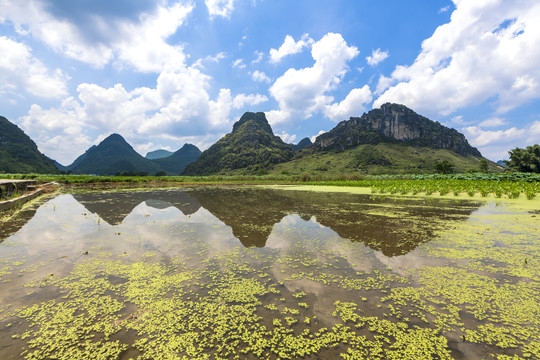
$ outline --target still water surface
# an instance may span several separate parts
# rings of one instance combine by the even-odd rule
[[[466,201],[411,199],[378,196],[264,189],[207,187],[179,189],[62,194],[27,209],[0,230],[0,359],[82,358],[123,359],[276,359],[281,358],[342,359],[433,358],[479,359],[518,355],[533,358],[540,354],[540,302],[538,222],[535,212],[520,212],[505,206]]]

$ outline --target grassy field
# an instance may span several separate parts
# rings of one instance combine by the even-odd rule
[[[453,194],[457,196],[465,193],[471,196],[506,198],[517,198],[521,196],[531,199],[536,198],[540,192],[540,174],[524,173],[492,173],[432,174],[373,175],[355,174],[278,175],[272,174],[259,176],[253,175],[186,177],[188,176],[160,177],[147,176],[142,177],[67,175],[13,174],[1,174],[0,178],[9,179],[34,179],[40,182],[54,182],[71,187],[80,187],[93,186],[114,188],[123,187],[155,187],[220,184],[225,185],[260,185],[279,184],[283,185],[292,184],[357,187],[370,188],[372,193],[389,194],[421,194],[428,195],[437,194],[444,195]]]

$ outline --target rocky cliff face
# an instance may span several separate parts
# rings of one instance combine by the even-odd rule
[[[382,142],[402,142],[412,145],[432,147],[452,150],[457,153],[464,156],[469,155],[481,157],[480,151],[469,145],[463,134],[442,125],[418,114],[412,110],[402,105],[386,103],[379,109],[372,110],[359,117],[351,117],[350,120],[341,122],[329,132],[319,136],[313,145],[313,149],[342,151],[363,144],[376,144]]]

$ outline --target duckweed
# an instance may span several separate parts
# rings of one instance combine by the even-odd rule
[[[25,287],[33,294],[21,296],[18,303],[3,303],[0,308],[0,321],[13,340],[24,345],[19,356],[26,359],[246,359],[342,358],[346,359],[449,359],[466,356],[459,350],[462,342],[478,357],[499,359],[540,358],[540,263],[537,239],[540,225],[534,212],[490,205],[464,219],[450,219],[448,226],[435,228],[433,239],[408,254],[390,258],[361,244],[338,238],[317,223],[289,215],[296,225],[280,224],[273,227],[273,241],[283,241],[261,249],[221,245],[213,248],[203,239],[214,234],[225,239],[226,229],[213,223],[211,233],[200,230],[197,223],[175,227],[156,222],[146,236],[152,239],[152,231],[170,236],[176,240],[170,248],[150,247],[135,251],[112,249],[108,241],[96,241],[88,255],[77,258],[66,271],[50,271],[51,262],[42,262],[35,272],[24,271]],[[21,266],[36,266],[31,261],[5,257],[0,260],[0,278],[9,282]],[[128,242],[133,235],[125,225],[118,229],[111,228],[110,234]],[[159,212],[143,218],[159,218]],[[404,234],[410,229],[395,229]]]

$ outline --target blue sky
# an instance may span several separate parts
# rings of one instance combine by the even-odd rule
[[[536,0],[505,1],[501,0],[335,1],[303,0],[153,0],[0,0],[0,113],[16,124],[35,140],[42,152],[64,164],[69,164],[89,147],[112,133],[121,133],[141,154],[161,148],[175,151],[188,142],[205,149],[232,129],[232,125],[245,111],[264,111],[276,134],[291,143],[331,130],[338,122],[363,113],[386,102],[402,103],[421,114],[464,133],[471,144],[492,160],[508,158],[508,150],[540,142],[540,5]]]

